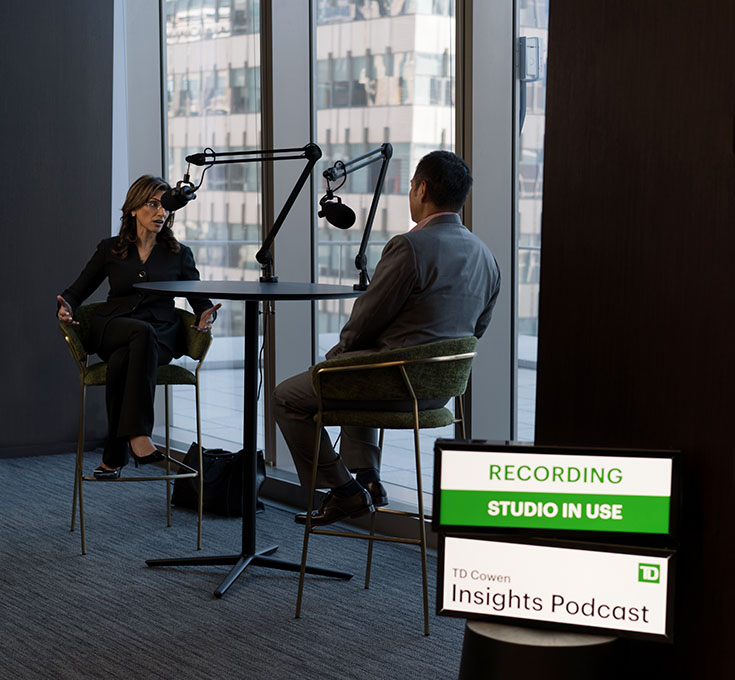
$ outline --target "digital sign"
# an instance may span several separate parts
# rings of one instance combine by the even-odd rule
[[[598,631],[612,631],[632,636],[671,640],[672,615],[669,605],[673,588],[672,551],[616,549],[609,546],[574,545],[570,546],[455,536],[443,536],[440,550],[439,583],[437,594],[437,614],[479,619],[515,619],[540,622],[562,628],[572,627]]]
[[[537,530],[587,532],[610,532],[669,536],[672,532],[671,510],[674,479],[674,452],[593,451],[588,449],[466,444],[449,440],[438,440],[435,449],[435,490],[434,529]]]

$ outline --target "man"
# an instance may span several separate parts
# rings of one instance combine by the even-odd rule
[[[327,359],[411,346],[472,335],[479,338],[487,328],[500,286],[500,273],[494,257],[488,247],[462,224],[458,214],[467,197],[473,181],[468,167],[460,157],[448,151],[434,151],[423,157],[418,164],[409,191],[410,215],[416,226],[408,233],[395,236],[386,245],[367,291],[355,302],[351,316],[341,331],[339,343],[326,354]],[[374,511],[375,506],[387,505],[387,494],[380,480],[380,452],[376,429],[343,426],[341,433],[340,456],[336,453],[326,432],[321,433],[317,488],[330,488],[324,503],[312,512],[312,524],[321,525]],[[302,485],[309,486],[311,480],[317,401],[308,371],[282,382],[273,393],[274,416],[288,444]],[[299,514],[295,521],[305,523],[307,514]]]

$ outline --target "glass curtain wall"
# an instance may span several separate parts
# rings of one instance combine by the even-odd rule
[[[412,171],[421,156],[434,149],[453,150],[455,137],[455,0],[316,0],[316,106],[317,142],[324,152],[324,169],[339,160],[348,161],[390,141],[393,153],[372,231],[367,253],[369,273],[373,272],[384,245],[392,236],[412,228],[407,198]],[[359,279],[354,265],[381,163],[375,163],[348,176],[338,195],[356,212],[356,225],[348,230],[337,230],[318,220],[318,282],[351,285]],[[416,489],[412,433],[386,431],[382,471],[384,481],[410,489]],[[348,317],[354,300],[320,302],[317,313],[319,358],[338,341],[339,331]],[[425,488],[431,489],[433,440],[437,436],[454,436],[452,427],[428,431],[422,443]]]
[[[541,79],[519,84],[525,91],[520,98],[522,126],[520,133],[518,171],[518,282],[518,317],[517,321],[518,343],[518,375],[517,438],[522,441],[534,441],[536,369],[541,232],[546,84],[546,67],[549,0],[520,0],[519,5],[519,20],[520,36],[539,39]]]
[[[171,184],[181,179],[186,167],[185,156],[210,147],[219,152],[261,148],[260,81],[260,0],[164,0],[166,81],[167,173]],[[254,257],[261,241],[261,187],[260,164],[250,163],[214,166],[207,171],[196,199],[176,214],[175,236],[192,248],[202,280],[256,280],[260,272]],[[230,301],[221,307],[214,329],[215,338],[201,372],[204,445],[229,448],[242,442],[244,304]],[[195,439],[195,403],[191,388],[173,390],[173,439],[184,446]],[[198,185],[202,169],[191,167],[191,179]]]
[[[389,237],[411,228],[407,197],[411,173],[420,157],[434,148],[455,148],[455,0],[313,0],[316,19],[314,89],[317,139],[325,157],[317,167],[317,174],[337,160],[348,160],[390,141],[394,150],[368,249],[368,268],[371,273]],[[168,177],[173,183],[184,175],[186,155],[210,146],[218,151],[258,148],[261,144],[260,89],[260,0],[164,0],[166,69]],[[525,117],[519,140],[518,309],[519,378],[518,438],[533,439],[545,90],[545,52],[549,0],[518,0],[520,36],[540,37],[542,80],[525,84]],[[177,215],[176,236],[193,248],[203,279],[256,280],[259,273],[253,257],[260,243],[261,223],[260,165],[237,164],[209,169],[197,198]],[[215,339],[202,376],[205,444],[231,448],[242,439],[242,361],[243,305],[226,303],[215,325]],[[355,227],[345,231],[332,228],[320,219],[317,224],[316,281],[350,286],[358,280],[354,263],[379,169],[378,163],[351,174],[338,194],[358,215]],[[383,469],[385,481],[410,488],[414,485],[411,439],[395,432],[388,434]],[[326,301],[318,305],[315,319],[319,360],[334,343],[351,310],[352,301]],[[181,390],[174,395],[174,439],[187,445],[194,437],[194,405],[191,390]],[[436,436],[454,436],[453,429],[426,433],[424,471],[431,475],[432,440]],[[199,180],[199,169],[193,169],[192,180]]]

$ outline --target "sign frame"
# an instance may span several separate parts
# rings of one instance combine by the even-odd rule
[[[675,550],[659,548],[651,548],[547,539],[530,539],[523,537],[503,535],[474,534],[448,535],[443,532],[439,536],[437,574],[436,615],[470,620],[487,621],[528,628],[594,634],[612,634],[620,637],[669,643],[674,642],[674,621],[676,562],[677,554]],[[668,560],[666,602],[665,630],[663,634],[641,632],[615,628],[506,616],[502,615],[454,610],[444,606],[444,579],[446,538],[467,539],[488,542],[570,549],[574,550],[664,558]]]
[[[592,447],[544,445],[476,440],[437,439],[434,448],[433,506],[432,527],[437,533],[455,535],[473,534],[547,537],[575,541],[589,541],[606,545],[618,543],[645,547],[676,548],[679,531],[680,483],[680,452],[676,450],[646,449],[627,449]],[[606,531],[583,529],[487,526],[472,526],[441,523],[441,490],[442,466],[446,458],[444,450],[508,453],[526,453],[542,455],[556,455],[666,459],[671,460],[671,484],[669,500],[669,524],[667,533],[652,533],[621,531]]]

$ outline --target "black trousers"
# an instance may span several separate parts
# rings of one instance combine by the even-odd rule
[[[108,421],[108,435],[103,454],[103,462],[110,467],[120,467],[128,462],[128,442],[131,436],[152,434],[154,415],[154,401],[157,367],[169,363],[173,357],[171,350],[160,344],[154,327],[149,322],[127,317],[117,317],[106,325],[98,355],[108,363],[106,390],[106,402]]]

